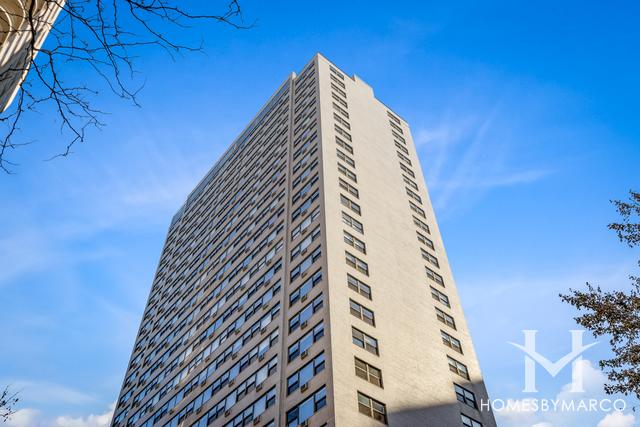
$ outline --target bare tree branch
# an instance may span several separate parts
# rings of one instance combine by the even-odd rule
[[[138,94],[144,85],[136,83],[135,52],[141,48],[155,46],[166,50],[173,58],[175,54],[201,50],[202,46],[193,46],[180,40],[184,29],[199,24],[221,23],[235,29],[251,28],[252,24],[245,25],[238,0],[231,0],[221,4],[211,1],[189,7],[175,0],[29,0],[29,9],[23,12],[26,23],[18,28],[13,28],[5,41],[22,40],[26,52],[15,60],[0,64],[0,89],[18,76],[26,74],[26,78],[10,107],[0,114],[0,169],[10,174],[16,165],[10,159],[10,152],[32,141],[19,141],[22,129],[20,125],[28,114],[44,113],[47,118],[52,116],[59,123],[60,131],[67,141],[66,146],[52,158],[69,155],[74,145],[86,141],[87,129],[104,127],[102,119],[106,113],[94,104],[100,90],[84,83],[87,79],[79,76],[78,69],[87,71],[100,77],[106,88],[118,97],[139,106]],[[42,44],[43,33],[51,26],[51,14],[46,10],[60,10],[58,19],[50,31],[46,43]],[[214,13],[210,10],[221,6],[221,13]],[[68,72],[74,66],[74,75]]]
[[[17,393],[14,393],[9,390],[9,387],[5,387],[5,388],[0,394],[0,422],[4,422],[8,421],[15,412],[15,406],[19,400]]]

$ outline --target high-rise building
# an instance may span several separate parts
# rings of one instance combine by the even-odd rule
[[[318,54],[299,74],[288,78],[195,189],[172,220],[113,419],[113,427],[304,426],[495,426],[494,416],[479,405],[487,395],[407,122],[374,97],[372,89],[357,76],[349,77]]]
[[[31,64],[66,1],[64,0],[0,0],[0,113],[5,111],[9,107],[25,78],[27,74]]]

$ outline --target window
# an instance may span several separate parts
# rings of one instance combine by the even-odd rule
[[[440,268],[439,267],[439,263],[437,258],[431,254],[426,251],[422,249],[421,248],[422,257],[427,261],[436,267]]]
[[[346,92],[345,92],[336,85],[333,83],[331,83],[331,88],[337,92],[339,94],[346,98]]]
[[[461,419],[464,427],[482,427],[481,423],[463,414],[461,414]]]
[[[311,379],[325,368],[325,358],[324,353],[321,353],[308,363],[287,378],[287,394],[291,394],[301,386],[308,383]]]
[[[289,333],[295,331],[301,324],[304,328],[304,324],[312,317],[312,315],[322,308],[323,304],[323,298],[322,293],[313,300],[313,301],[308,304],[300,311],[292,317],[289,321]]]
[[[291,250],[291,262],[298,256],[302,254],[306,253],[307,248],[311,245],[311,243],[319,237],[321,232],[320,226],[317,226],[310,234]]]
[[[438,301],[444,305],[450,308],[450,304],[448,296],[446,295],[440,291],[432,287],[430,287],[431,291],[431,294],[434,300]]]
[[[417,237],[419,242],[423,244],[433,250],[435,250],[434,244],[432,240],[421,234],[420,232],[416,231]]]
[[[361,223],[344,212],[342,212],[342,219],[343,223],[344,223],[360,233],[363,233],[363,227],[362,223]]]
[[[382,388],[382,379],[381,370],[355,357],[355,372],[357,376],[365,380],[370,382],[375,385]]]
[[[402,152],[407,155],[409,155],[409,152],[407,148],[399,142],[397,141],[395,141],[395,144],[398,149]]]
[[[341,204],[359,215],[361,214],[361,210],[360,206],[345,196],[341,194],[340,197]]]
[[[393,129],[401,134],[403,134],[402,128],[393,122],[391,121],[389,122]]]
[[[337,104],[335,102],[331,103],[333,104],[334,109],[341,113],[344,117],[349,118],[349,116],[348,112],[341,107]]]
[[[332,66],[330,65],[329,67],[331,72],[341,79],[344,80],[344,75]]]
[[[353,327],[352,328],[352,342],[359,347],[364,349],[375,355],[379,355],[378,343],[376,339]]]
[[[356,302],[350,299],[350,311],[352,315],[356,317],[373,326],[375,326],[375,320],[373,311],[370,310]]]
[[[340,188],[357,198],[359,198],[359,192],[356,187],[348,183],[344,180],[341,178],[339,178],[339,184]]]
[[[438,320],[455,330],[456,328],[455,322],[453,317],[436,307],[435,309]]]
[[[302,261],[291,271],[290,276],[290,280],[292,281],[300,275],[305,273],[308,268],[319,258],[321,257],[321,247],[319,246],[308,256]]]
[[[338,164],[338,171],[353,181],[357,183],[357,176],[351,171],[346,168],[347,167],[339,163]]]
[[[413,181],[409,178],[403,174],[402,176],[405,183],[406,184],[410,187],[417,191],[419,190],[418,185]]]
[[[408,188],[405,188],[406,192],[406,193],[409,197],[413,199],[419,203],[422,203],[421,197],[413,191]]]
[[[459,353],[463,353],[460,341],[447,333],[443,331],[441,331],[442,341],[443,339],[443,344],[456,351]]]
[[[404,144],[406,144],[406,143],[405,139],[396,132],[393,129],[392,132],[393,137]]]
[[[318,180],[318,175],[316,174],[312,179],[299,190],[292,196],[292,205],[296,203],[299,200],[307,195],[313,186]]]
[[[450,371],[468,380],[469,376],[468,371],[466,365],[465,365],[449,356],[447,356]]]
[[[403,154],[401,152],[397,151],[397,155],[400,160],[408,164],[408,165],[412,165],[410,159]]]
[[[351,158],[346,155],[340,149],[336,149],[337,157],[351,167],[354,167],[355,169],[355,161]]]
[[[401,123],[400,119],[398,118],[394,115],[391,112],[387,111],[387,114],[389,118],[393,120],[396,124],[400,125]]]
[[[385,424],[387,424],[387,418],[386,409],[386,405],[365,395],[358,391],[358,406],[359,412]]]
[[[419,219],[414,216],[413,215],[413,219],[414,225],[418,226],[421,229],[429,234],[430,234],[430,229],[428,225]]]
[[[324,335],[324,326],[321,320],[314,328],[314,329],[306,334],[293,344],[288,347],[288,361],[290,362],[298,357],[302,353],[306,351],[316,342],[321,339]]]
[[[353,150],[352,146],[348,144],[340,138],[337,135],[336,138],[336,144],[341,147],[346,151],[351,154],[353,154]]]
[[[371,288],[367,285],[361,281],[347,273],[347,283],[349,288],[363,296],[368,299],[372,299]]]
[[[477,410],[477,404],[475,394],[467,389],[459,385],[454,383],[455,392],[456,394],[457,400]]]
[[[426,216],[425,211],[411,202],[409,202],[410,208],[412,211],[424,218],[426,218]]]
[[[322,271],[318,270],[308,279],[304,283],[291,293],[289,298],[290,306],[309,293],[322,279]]]
[[[320,210],[318,207],[313,212],[306,217],[301,223],[292,230],[291,235],[291,239],[294,240],[297,236],[306,231],[312,222],[319,216]]]
[[[347,129],[350,129],[350,124],[342,117],[337,113],[334,112],[334,118],[336,121]]]
[[[350,141],[352,141],[352,139],[351,135],[339,126],[338,125],[334,125],[334,128],[336,132],[337,133],[347,140]]]
[[[365,243],[361,240],[355,237],[349,233],[343,230],[343,238],[345,242],[346,243],[350,246],[356,249],[364,254],[366,254],[366,247]]]
[[[336,77],[335,75],[331,74],[330,76],[332,81],[336,83],[339,86],[344,89],[345,89],[345,84]]]
[[[400,162],[400,166],[402,170],[413,178],[415,178],[415,174],[414,173],[410,168],[405,165],[401,163]]]
[[[341,105],[346,108],[348,107],[348,103],[337,95],[338,94],[332,93],[332,98],[338,102]]]
[[[432,280],[442,286],[444,286],[444,281],[442,277],[428,267],[425,266],[426,275]]]
[[[310,207],[313,202],[318,198],[319,194],[318,190],[316,189],[313,194],[309,197],[297,208],[292,212],[292,221],[294,221],[301,215],[305,214]]]
[[[311,396],[287,412],[286,419],[287,427],[296,427],[303,423],[326,405],[326,389],[324,385]]]
[[[345,255],[346,263],[350,266],[354,268],[364,274],[368,276],[369,275],[368,264],[363,261],[346,251],[345,250]]]

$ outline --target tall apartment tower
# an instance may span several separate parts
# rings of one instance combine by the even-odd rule
[[[375,98],[372,89],[356,76],[350,78],[319,54],[299,73],[288,78],[193,191],[172,220],[112,423],[114,427],[298,426],[357,427],[374,426],[495,427],[493,414],[479,410],[487,395],[407,122]]]
[[[31,63],[46,38],[66,0],[0,0],[0,113],[5,111],[12,102],[27,74]]]

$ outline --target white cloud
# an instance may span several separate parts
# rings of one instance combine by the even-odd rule
[[[585,427],[594,423],[593,416],[605,416],[597,425],[597,427],[633,427],[635,422],[635,416],[631,414],[624,414],[620,412],[604,413],[594,413],[575,411],[533,411],[531,405],[526,398],[521,400],[510,400],[511,404],[508,410],[495,411],[501,426],[514,427],[519,427],[527,425],[534,427],[551,427],[555,426],[570,427]],[[583,375],[584,393],[578,393],[570,392],[571,384],[565,384],[553,400],[559,402],[556,407],[561,408],[564,402],[568,404],[574,401],[575,408],[579,406],[580,401],[592,399],[608,399],[615,400],[615,397],[604,395],[603,386],[607,380],[604,373],[596,367],[587,359],[580,362]],[[535,396],[534,399],[542,399],[547,396]]]
[[[116,406],[114,402],[110,407],[110,409],[104,413],[96,415],[92,414],[86,417],[78,417],[76,418],[68,416],[60,416],[55,419],[55,425],[58,427],[108,427],[111,421]]]
[[[38,409],[27,408],[19,410],[7,421],[7,427],[109,427],[115,408],[115,401],[107,411],[101,414],[90,414],[87,416],[75,417],[67,415],[63,415],[52,417],[46,417]]]
[[[33,409],[21,409],[15,412],[6,423],[8,427],[34,427],[39,426],[40,419],[41,415],[40,411]]]
[[[607,415],[597,424],[597,427],[630,427],[634,426],[635,422],[635,416],[632,414],[624,414],[621,412],[617,411]]]

